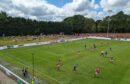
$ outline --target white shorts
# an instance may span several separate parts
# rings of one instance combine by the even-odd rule
[[[99,75],[99,73],[97,72],[94,73],[97,75]]]

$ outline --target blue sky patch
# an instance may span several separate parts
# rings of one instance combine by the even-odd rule
[[[70,2],[72,2],[72,0],[48,0],[48,3],[52,4],[58,7],[61,7],[66,4]]]

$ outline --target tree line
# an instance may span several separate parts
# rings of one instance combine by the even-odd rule
[[[8,16],[5,12],[1,12],[0,15],[0,36],[4,35],[9,36],[15,35],[13,36],[22,35],[38,35],[42,33],[43,34],[58,34],[62,32],[65,34],[82,33],[106,33],[107,31],[108,25],[109,27],[109,32],[112,33],[130,33],[130,15],[124,14],[121,10],[120,12],[115,15],[114,15],[110,17],[108,16],[103,19],[104,20],[98,20],[96,21],[91,18],[87,18],[81,15],[73,15],[75,16],[65,18],[62,22],[54,22],[48,21],[50,22],[43,21],[39,21],[35,20],[27,19],[20,17],[14,17]],[[109,26],[108,24],[109,22]]]

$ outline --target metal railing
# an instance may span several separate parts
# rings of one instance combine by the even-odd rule
[[[9,77],[11,78],[20,84],[30,84],[28,82],[19,77],[19,76],[15,74],[11,71],[2,65],[0,63],[0,70],[4,73]]]

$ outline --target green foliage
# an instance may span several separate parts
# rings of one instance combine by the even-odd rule
[[[110,25],[110,30],[108,30],[112,33],[116,32],[117,33],[129,33],[130,31],[130,23],[129,25],[130,21],[130,15],[128,15],[124,14],[122,11],[120,12],[115,15],[111,16],[112,17],[107,17],[105,18],[101,21],[100,22],[98,26],[99,32],[106,32],[107,30],[108,25],[108,21],[109,21]],[[110,22],[109,19],[109,18],[110,18]]]
[[[62,22],[69,24],[70,26],[71,24],[72,30],[72,32],[79,33],[85,32],[84,31],[84,29],[83,29],[85,25],[85,20],[84,16],[79,15],[75,15],[75,16],[67,18]]]
[[[61,22],[51,22],[39,21],[28,19],[23,18],[19,17],[13,17],[15,18],[8,16],[5,12],[1,12],[0,15],[0,35],[1,37],[4,33],[6,36],[17,35],[38,35],[42,33],[47,34],[59,34],[60,32],[64,32],[65,34],[80,33],[105,33],[107,32],[108,24],[108,19],[110,18],[111,20],[109,21],[110,25],[110,29],[109,32],[114,33],[112,32],[121,33],[129,33],[130,31],[130,15],[128,15],[124,14],[122,11],[118,13],[117,14],[110,17],[107,17],[102,20],[100,20],[94,21],[93,19],[89,18],[85,18],[84,16],[80,15],[75,15],[71,17],[66,18]]]
[[[85,32],[90,33],[96,32],[96,23],[93,19],[87,18],[86,19],[84,24],[85,26],[84,25]]]
[[[78,33],[85,33],[88,32],[86,33],[95,32],[95,27],[96,29],[95,22],[94,20],[89,18],[85,18],[84,16],[78,15],[74,15],[76,16],[66,18],[63,22],[68,24],[71,25],[71,26],[73,30],[71,31]]]
[[[6,19],[7,15],[6,13],[2,11],[0,14],[0,20],[2,20]]]

